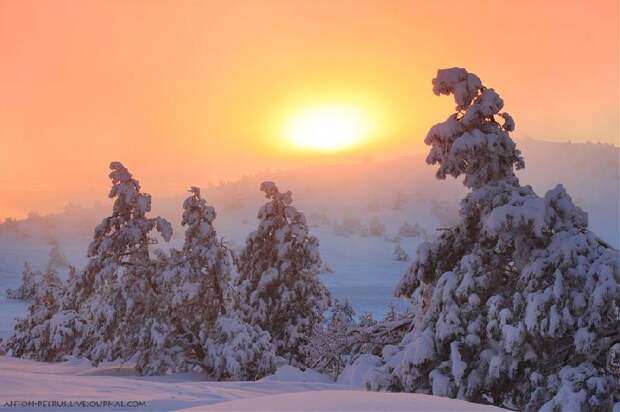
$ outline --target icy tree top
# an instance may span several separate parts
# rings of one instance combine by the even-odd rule
[[[271,199],[282,202],[287,205],[290,205],[292,202],[292,194],[290,190],[284,193],[280,193],[275,183],[270,181],[266,181],[261,183],[260,190],[265,193],[265,197]]]
[[[515,125],[511,116],[505,112],[500,113],[503,107],[503,100],[494,90],[484,87],[477,76],[461,68],[439,69],[433,83],[433,92],[437,95],[453,95],[456,103],[456,112],[445,121],[437,124],[431,128],[425,139],[425,144],[432,146],[426,160],[430,164],[439,164],[436,177],[443,180],[448,175],[455,177],[465,175],[464,184],[471,188],[478,188],[494,181],[514,176],[514,168],[520,169],[525,166],[520,152],[510,137],[509,132],[514,130]]]
[[[183,206],[182,225],[186,227],[185,238],[183,249],[187,256],[191,260],[196,260],[196,266],[201,267],[209,273],[214,271],[220,274],[229,272],[229,261],[228,250],[224,248],[218,239],[213,223],[216,217],[216,213],[213,207],[207,205],[206,200],[201,196],[200,189],[196,187],[191,187],[190,190],[191,195],[184,201]]]
[[[96,227],[93,241],[89,247],[88,257],[100,256],[107,257],[116,255],[120,256],[127,251],[140,251],[143,255],[148,254],[148,244],[152,241],[147,234],[155,228],[167,242],[171,238],[172,232],[172,227],[169,222],[160,217],[147,218],[146,214],[151,210],[151,196],[147,193],[141,193],[139,183],[121,162],[111,162],[109,176],[112,182],[112,186],[109,197],[114,199],[112,215],[103,219],[102,223]]]
[[[193,194],[184,201],[183,206],[182,225],[192,227],[197,227],[203,225],[200,229],[203,233],[201,233],[203,237],[211,233],[212,229],[212,224],[216,217],[216,213],[213,207],[207,205],[205,199],[201,197],[200,189],[196,187],[191,187],[189,192]]]

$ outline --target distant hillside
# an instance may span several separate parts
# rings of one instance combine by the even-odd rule
[[[433,201],[444,215],[457,214],[459,202],[466,192],[463,186],[453,179],[438,182],[434,176],[435,168],[425,164],[423,155],[392,159],[385,161],[349,163],[253,175],[207,189],[206,198],[216,207],[219,217],[226,220],[253,219],[263,199],[258,189],[260,182],[273,179],[282,189],[292,190],[296,204],[309,215],[314,212],[325,212],[337,218],[353,215],[381,215],[382,211],[405,207],[408,201]],[[526,169],[518,173],[523,184],[530,184],[541,195],[559,183],[564,185],[576,203],[589,213],[591,229],[601,237],[616,247],[620,246],[620,149],[614,145],[585,143],[559,143],[520,138],[517,142],[525,157]],[[70,206],[62,213],[45,216],[34,216],[25,220],[0,224],[0,236],[16,233],[20,236],[67,237],[90,237],[95,226],[108,211],[106,199],[101,199],[104,205],[95,209],[88,209]],[[175,223],[179,222],[182,201],[186,193],[174,197],[153,199],[153,212],[160,214]]]

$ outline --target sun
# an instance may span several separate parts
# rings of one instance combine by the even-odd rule
[[[370,135],[373,129],[373,123],[370,115],[359,107],[343,104],[330,104],[303,109],[291,117],[285,125],[285,136],[295,148],[320,151],[338,151],[351,148],[364,142]]]

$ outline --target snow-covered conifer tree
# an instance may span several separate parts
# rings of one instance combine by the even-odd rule
[[[318,277],[322,263],[319,253],[318,240],[309,233],[304,215],[291,205],[292,197],[290,190],[282,194],[273,182],[263,182],[260,188],[269,200],[260,210],[258,214],[259,224],[257,230],[251,233],[246,241],[246,245],[239,258],[239,277],[236,283],[239,290],[240,308],[245,318],[250,324],[257,325],[270,334],[279,354],[285,356],[288,360],[303,363],[304,359],[304,346],[317,325],[321,323],[324,310],[329,306],[329,293]]]
[[[373,318],[373,313],[367,311],[362,313],[359,317],[359,321],[358,322],[360,327],[366,327],[373,326],[377,324],[377,320]]]
[[[395,260],[400,261],[407,261],[409,260],[409,256],[406,252],[402,247],[400,243],[398,243],[395,247],[393,253]]]
[[[388,306],[388,310],[384,316],[383,321],[388,322],[392,322],[398,319],[398,314],[395,307],[393,302],[390,302]]]
[[[173,233],[168,221],[160,217],[151,218],[146,215],[151,210],[151,195],[141,192],[139,183],[119,161],[110,164],[112,187],[109,196],[114,199],[112,215],[105,218],[95,230],[94,238],[88,249],[89,262],[82,273],[78,276],[68,294],[65,306],[77,310],[89,325],[88,338],[89,346],[83,354],[96,364],[102,360],[127,359],[134,354],[140,339],[139,332],[146,318],[152,317],[152,311],[157,309],[156,297],[159,292],[155,281],[156,265],[149,253],[149,246],[157,241],[151,234],[155,229],[167,242]]]
[[[60,361],[66,355],[77,355],[82,345],[81,335],[75,332],[83,329],[84,322],[75,310],[65,310],[62,306],[63,299],[65,292],[65,286],[54,271],[48,270],[37,284],[32,302],[28,310],[28,317],[18,320],[15,326],[15,332],[6,345],[14,357],[23,357],[43,361]]]
[[[342,302],[336,298],[331,308],[331,315],[328,320],[319,325],[316,330],[307,346],[307,363],[312,368],[336,378],[349,362],[350,358],[350,336],[351,330],[357,325],[354,318],[355,312],[347,300]]]
[[[207,336],[204,344],[205,354],[201,364],[208,374],[218,380],[256,380],[274,372],[279,362],[275,354],[274,347],[270,339],[270,335],[259,327],[250,324],[233,315],[224,315],[217,318],[214,329]]]
[[[366,229],[367,235],[370,236],[383,236],[385,233],[385,225],[381,222],[377,216],[374,216],[369,223],[367,228]]]
[[[54,240],[51,243],[51,248],[49,253],[48,264],[47,266],[48,270],[68,269],[72,266],[69,261],[62,251],[58,241]]]
[[[332,308],[330,320],[327,328],[334,330],[343,330],[348,328],[355,324],[355,312],[346,298],[343,303],[337,299],[336,299]]]
[[[398,236],[403,237],[413,237],[411,238],[419,237],[426,238],[429,236],[425,229],[418,223],[411,225],[406,220],[399,229]]]
[[[25,262],[21,277],[21,283],[19,287],[15,290],[9,289],[7,291],[7,297],[11,299],[23,300],[24,301],[32,300],[34,297],[36,292],[37,284],[40,280],[41,274],[39,273],[33,272],[28,263],[29,262]]]
[[[196,366],[201,368],[211,377],[218,379],[256,379],[274,370],[275,358],[268,334],[236,318],[234,311],[235,307],[234,294],[231,287],[231,276],[234,257],[229,249],[218,236],[213,225],[216,215],[214,208],[207,205],[198,188],[191,187],[191,195],[183,203],[182,225],[186,227],[184,244],[181,251],[172,250],[169,258],[163,257],[162,274],[159,280],[160,285],[159,300],[163,310],[154,313],[143,326],[137,363],[138,371],[144,374],[159,374],[169,371],[186,370]]]
[[[396,294],[412,299],[415,309],[411,332],[404,337],[398,349],[383,354],[386,364],[368,377],[368,387],[412,391],[427,391],[433,394],[501,405],[519,410],[608,411],[612,409],[620,379],[606,364],[613,346],[620,341],[620,254],[588,230],[586,213],[577,207],[560,184],[539,198],[530,186],[521,186],[513,171],[524,166],[524,162],[509,134],[515,126],[511,115],[501,112],[504,102],[494,90],[484,87],[477,76],[460,68],[440,70],[432,83],[435,94],[455,95],[456,111],[447,120],[432,127],[424,141],[431,149],[426,162],[439,165],[437,178],[464,176],[463,184],[472,190],[461,203],[459,223],[441,232],[435,241],[419,246],[415,260],[398,285]]]

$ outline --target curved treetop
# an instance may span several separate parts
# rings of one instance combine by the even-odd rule
[[[514,169],[524,168],[524,161],[509,133],[514,130],[515,122],[507,112],[501,112],[504,103],[500,96],[492,89],[486,88],[478,77],[462,68],[439,69],[433,81],[433,92],[437,95],[453,95],[457,105],[453,114],[446,120],[432,127],[425,138],[425,144],[432,146],[426,160],[430,164],[439,164],[436,177],[443,180],[448,175],[455,177],[465,175],[463,183],[470,188],[478,188],[497,180],[514,177]]]

